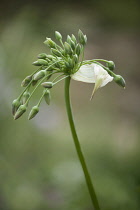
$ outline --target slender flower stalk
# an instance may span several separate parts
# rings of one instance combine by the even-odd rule
[[[68,117],[72,135],[79,160],[81,164],[84,174],[86,182],[91,198],[94,210],[100,210],[98,201],[86,164],[77,135],[73,118],[71,105],[70,100],[70,93],[69,91],[71,78],[78,81],[94,84],[94,88],[91,95],[91,100],[96,90],[101,88],[108,84],[109,82],[113,81],[125,89],[125,81],[122,76],[114,74],[115,65],[113,61],[109,61],[102,59],[84,60],[84,52],[85,46],[87,42],[87,38],[80,29],[78,35],[78,41],[74,35],[70,36],[68,34],[66,42],[62,42],[62,36],[57,30],[55,33],[55,38],[61,43],[61,47],[57,44],[50,38],[46,38],[45,44],[50,48],[50,54],[42,53],[38,54],[38,60],[32,63],[35,66],[39,66],[39,68],[23,80],[21,85],[24,89],[17,99],[14,100],[12,104],[12,112],[15,120],[21,117],[26,111],[28,107],[29,102],[37,89],[41,86],[43,89],[42,93],[37,105],[33,106],[29,114],[28,120],[33,119],[37,115],[39,111],[39,107],[44,97],[47,105],[50,105],[51,99],[51,94],[50,92],[53,87],[63,80],[65,80],[65,100],[67,112]],[[52,81],[48,81],[54,74],[58,74]],[[32,92],[30,94],[30,88],[33,88]],[[101,62],[105,63],[105,67]]]
[[[70,94],[69,90],[70,86],[70,82],[71,78],[69,77],[68,76],[65,80],[65,100],[67,112],[69,122],[71,130],[72,135],[74,142],[76,150],[78,156],[84,173],[87,185],[91,198],[93,206],[95,209],[96,210],[100,210],[100,209],[96,194],[91,180],[90,175],[87,168],[86,164],[81,148],[76,131],[73,117],[72,112],[71,104],[70,99]]]

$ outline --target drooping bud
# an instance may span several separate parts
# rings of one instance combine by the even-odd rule
[[[48,62],[46,60],[42,59],[38,59],[38,62],[42,65],[47,66],[48,64]]]
[[[20,100],[19,99],[15,99],[12,104],[12,113],[14,116],[16,112],[21,104]]]
[[[55,56],[61,57],[62,55],[59,51],[55,49],[51,49],[52,54]]]
[[[86,34],[85,36],[79,28],[78,35],[78,36],[80,44],[85,45],[87,43],[87,39]]]
[[[45,53],[40,53],[38,56],[39,59],[45,59],[47,56],[47,54]]]
[[[32,76],[30,75],[28,76],[22,81],[21,85],[22,87],[26,87],[31,81],[32,80]]]
[[[32,64],[32,65],[37,66],[41,66],[41,65],[38,61],[34,61]]]
[[[22,104],[25,104],[29,97],[30,97],[30,93],[27,91],[25,92],[24,93],[22,99]]]
[[[20,105],[14,116],[14,118],[15,120],[19,118],[19,117],[23,115],[23,114],[26,110],[27,109],[26,105]]]
[[[52,88],[53,87],[53,83],[51,82],[45,82],[41,84],[44,88]]]
[[[65,53],[71,55],[72,55],[72,49],[70,45],[70,43],[69,45],[66,41],[64,44],[65,49]]]
[[[44,91],[44,98],[47,104],[50,105],[51,97],[50,91],[47,89],[45,90]]]
[[[114,81],[119,85],[124,88],[125,88],[126,84],[125,80],[124,79],[121,75],[115,75],[114,77]]]
[[[80,44],[77,44],[76,46],[76,50],[75,50],[77,55],[79,56],[81,52],[81,48]]]
[[[34,106],[34,108],[33,106],[29,114],[28,119],[29,120],[30,120],[36,116],[39,111],[39,107],[38,106]]]
[[[55,31],[55,35],[56,39],[60,41],[61,39],[62,41],[62,35],[57,31]]]
[[[56,43],[54,41],[53,42],[51,38],[47,38],[44,42],[44,44],[45,44],[50,48],[56,48]]]
[[[108,68],[112,71],[115,69],[115,63],[112,61],[108,61],[106,64]]]
[[[34,75],[33,80],[37,81],[44,77],[46,75],[46,71],[44,70],[42,70],[38,72]]]

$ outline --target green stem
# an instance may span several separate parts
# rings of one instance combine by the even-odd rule
[[[93,185],[88,171],[84,157],[82,153],[81,148],[76,131],[73,118],[72,112],[71,108],[70,95],[69,91],[70,83],[71,78],[69,77],[65,79],[65,98],[67,113],[71,130],[73,138],[77,153],[78,156],[84,173],[87,185],[91,198],[93,206],[95,210],[100,210],[99,204],[97,199]]]

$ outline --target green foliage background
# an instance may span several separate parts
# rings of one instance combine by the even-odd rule
[[[79,164],[73,143],[66,115],[64,99],[63,82],[52,90],[52,101],[51,106],[47,106],[44,101],[41,106],[41,110],[36,118],[31,121],[27,121],[27,112],[23,117],[16,121],[13,120],[11,113],[11,103],[19,94],[22,90],[20,83],[23,78],[36,69],[31,64],[39,53],[49,51],[43,43],[46,36],[54,38],[54,30],[60,31],[65,39],[67,34],[76,34],[79,28],[87,35],[88,39],[85,55],[85,59],[102,58],[113,60],[116,65],[116,73],[122,75],[126,80],[127,85],[125,91],[119,87],[113,82],[105,87],[97,91],[91,103],[89,99],[93,86],[88,84],[72,81],[71,86],[71,93],[73,108],[77,130],[83,150],[97,193],[102,210],[136,210],[140,209],[140,176],[139,161],[140,131],[139,127],[140,121],[140,111],[139,113],[140,102],[139,93],[140,89],[139,76],[139,41],[140,31],[139,27],[140,15],[139,11],[140,5],[139,0],[120,1],[103,0],[77,1],[30,1],[7,1],[1,2],[0,33],[0,142],[0,210],[88,210],[92,209],[90,199],[81,168]],[[35,105],[39,98],[39,90],[28,107]]]

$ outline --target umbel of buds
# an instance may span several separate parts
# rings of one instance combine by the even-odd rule
[[[13,101],[12,106],[12,112],[14,116],[14,119],[17,119],[25,113],[31,99],[38,87],[44,88],[43,93],[40,98],[38,104],[31,109],[28,120],[34,118],[39,111],[39,107],[44,97],[44,99],[49,106],[51,99],[51,95],[50,91],[57,83],[63,80],[67,77],[71,77],[72,79],[84,82],[90,83],[94,83],[94,89],[91,98],[93,97],[93,93],[98,89],[104,86],[108,83],[114,80],[114,82],[123,87],[125,87],[125,81],[122,76],[114,74],[115,65],[113,61],[109,61],[101,59],[84,60],[84,52],[85,46],[87,42],[87,37],[80,29],[78,32],[78,39],[73,35],[67,35],[66,41],[63,41],[63,38],[60,32],[55,31],[55,37],[57,42],[53,41],[50,37],[45,39],[44,44],[48,46],[51,54],[47,54],[44,52],[37,55],[37,60],[31,63],[39,68],[29,75],[22,81],[21,86],[25,88],[18,98]],[[57,75],[54,79],[53,77],[56,73]],[[101,64],[105,61],[105,65]],[[53,79],[51,82],[51,77]],[[59,42],[59,44],[56,43]]]

